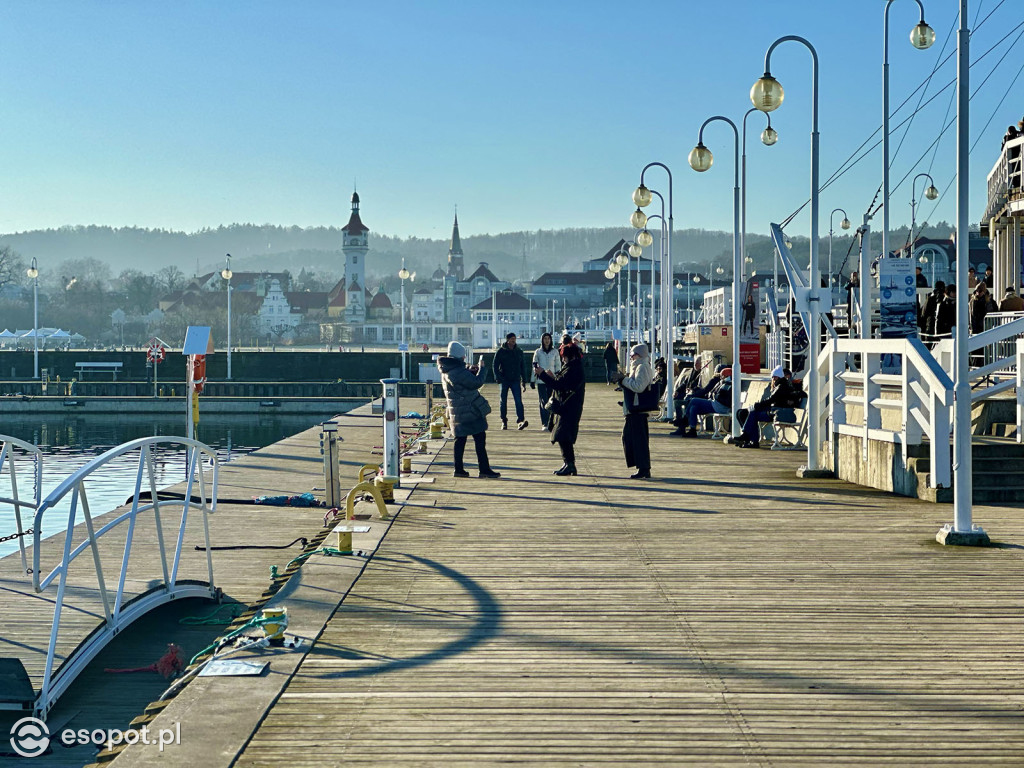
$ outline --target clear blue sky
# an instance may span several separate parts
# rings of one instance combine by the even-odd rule
[[[723,3],[571,1],[465,2],[190,0],[33,1],[5,3],[3,44],[0,48],[0,169],[0,233],[90,223],[187,230],[240,222],[307,226],[344,224],[354,181],[358,184],[365,222],[377,233],[445,238],[457,203],[463,234],[626,224],[641,166],[655,159],[674,170],[676,228],[731,229],[732,135],[724,124],[711,127],[705,139],[717,158],[712,172],[698,176],[685,163],[702,120],[715,113],[740,119],[769,44],[783,34],[800,34],[817,46],[821,64],[821,140],[823,181],[881,124],[882,0],[734,0]],[[809,194],[810,60],[805,49],[790,42],[773,54],[773,72],[786,89],[786,105],[772,115],[781,143],[769,149],[758,142],[763,116],[749,117],[749,230],[762,232],[799,206]],[[985,178],[996,158],[1005,126],[1024,117],[1024,77],[998,107],[1024,59],[1024,40],[1009,53],[973,102],[972,137],[982,137],[972,157],[971,220],[977,220],[985,205]],[[918,15],[913,0],[898,0],[890,11],[893,108],[930,72],[955,21],[957,0],[926,0],[927,19],[937,31],[936,45],[921,53],[906,38]],[[879,148],[822,195],[822,233],[828,233],[828,212],[840,205],[858,222],[882,180]],[[971,0],[970,20],[993,13],[974,38],[974,58],[1024,20],[1022,0]],[[894,187],[938,133],[952,88],[918,116],[893,166]],[[954,178],[954,136],[950,129],[930,166],[940,191]],[[909,222],[909,183],[893,193],[893,224]],[[1017,39],[1017,32],[975,68],[977,86]],[[952,187],[934,212],[930,203],[918,218],[954,220]],[[953,57],[933,78],[928,97],[955,76]],[[807,213],[793,223],[792,232],[807,232]],[[663,177],[653,175],[650,185],[665,189]]]

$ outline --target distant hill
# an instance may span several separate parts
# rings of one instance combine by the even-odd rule
[[[155,229],[75,226],[0,235],[0,245],[8,245],[27,259],[36,256],[41,265],[95,257],[110,266],[113,276],[128,268],[150,273],[171,264],[189,276],[222,268],[225,253],[231,253],[236,270],[287,269],[296,274],[305,268],[327,276],[340,276],[343,270],[339,227],[287,227],[267,225],[234,224],[190,233]],[[545,271],[578,269],[582,261],[603,255],[621,238],[632,237],[631,229],[610,227],[528,231],[463,237],[462,241],[466,265],[471,269],[483,261],[500,277],[514,281],[535,276]],[[372,281],[396,274],[404,256],[407,266],[425,277],[446,263],[448,240],[395,237],[370,233],[367,267]],[[673,239],[674,262],[681,268],[705,272],[710,260],[719,260],[727,270],[732,248],[732,232],[692,229],[677,231]],[[747,244],[756,269],[769,269],[774,255],[769,237],[748,233]],[[854,241],[849,232],[836,237],[832,248],[837,269]],[[942,222],[919,233],[935,237],[946,237],[953,227]],[[807,252],[807,237],[794,236],[795,252]],[[892,232],[892,242],[899,246],[907,239],[905,228]],[[820,246],[823,259],[827,253],[827,233]]]

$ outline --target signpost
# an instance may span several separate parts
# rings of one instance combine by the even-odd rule
[[[147,343],[148,347],[147,352],[147,359],[151,364],[153,368],[154,388],[154,397],[158,397],[158,376],[157,372],[159,363],[163,362],[166,356],[167,346],[164,342],[157,337],[152,337]]]
[[[188,326],[181,354],[188,356],[186,367],[187,371],[187,436],[190,440],[195,438],[195,425],[198,421],[198,396],[206,382],[205,367],[205,357],[214,351],[211,328],[206,326]]]

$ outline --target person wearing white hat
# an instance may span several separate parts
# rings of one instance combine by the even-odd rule
[[[622,443],[627,467],[636,467],[636,472],[630,475],[631,479],[649,479],[651,475],[648,417],[649,412],[658,409],[657,393],[651,386],[653,375],[648,349],[645,344],[638,344],[631,347],[627,374],[617,373],[613,379],[623,388],[623,410],[625,419],[622,434]]]
[[[743,423],[743,431],[736,443],[737,447],[754,448],[759,448],[760,438],[760,423],[771,421],[777,409],[794,407],[793,401],[794,395],[793,386],[786,376],[782,366],[777,366],[771,373],[771,383],[760,399],[746,415],[741,408],[736,417]]]
[[[478,473],[480,478],[497,478],[501,475],[491,469],[486,449],[487,414],[491,411],[490,405],[479,391],[485,380],[484,371],[477,365],[467,367],[465,361],[466,349],[460,342],[452,341],[448,346],[447,355],[438,359],[442,387],[447,401],[447,410],[450,427],[455,437],[454,446],[454,477],[470,477],[463,464],[465,447],[469,436],[473,436],[478,465]]]

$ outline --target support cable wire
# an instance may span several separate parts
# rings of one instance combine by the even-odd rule
[[[881,143],[881,139],[879,139],[858,156],[857,155],[881,130],[880,126],[859,146],[819,188],[820,191],[823,191],[836,181],[844,174],[851,169],[878,147]],[[979,63],[1016,32],[1024,27],[1024,20],[1014,27],[1005,35],[977,58],[971,65],[972,68]],[[947,89],[955,86],[956,78],[949,81],[926,101],[920,105],[919,109],[923,109],[928,106]],[[784,220],[781,226],[783,227],[794,219],[805,208],[809,205],[809,199],[804,202]],[[925,82],[922,82],[892,114],[897,114],[904,105],[916,94],[918,90],[924,87]],[[912,119],[912,115],[903,120],[896,126],[895,131],[901,128]],[[941,62],[940,67],[948,61],[956,54],[952,52]],[[870,213],[874,215],[880,210],[880,206]],[[996,67],[1005,59],[1005,56],[997,62]],[[991,71],[984,81],[987,81],[992,74]],[[974,89],[974,93],[977,93],[981,86]],[[871,206],[868,206],[868,211],[871,211]],[[1016,39],[1011,47],[1017,43]],[[875,199],[877,199],[878,193],[876,193]],[[990,13],[986,20],[992,15]],[[878,190],[881,191],[881,185]],[[1002,0],[1001,4],[1006,0]],[[977,32],[977,28],[973,31]],[[955,95],[955,87],[953,92]]]

